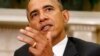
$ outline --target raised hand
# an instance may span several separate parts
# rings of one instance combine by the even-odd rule
[[[20,36],[16,37],[21,41],[26,43],[30,45],[29,49],[29,53],[30,52],[32,56],[53,56],[52,45],[51,32],[47,32],[47,34],[46,35],[30,27],[26,27],[25,29],[20,29],[20,32],[26,36],[28,37]]]

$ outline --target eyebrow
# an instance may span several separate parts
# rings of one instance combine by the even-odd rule
[[[32,13],[39,11],[35,9],[35,11],[34,9],[31,13],[30,11],[30,15],[31,17]]]
[[[45,5],[43,8],[51,7],[54,8],[52,5]]]
[[[43,8],[51,7],[54,8],[52,5],[47,5],[43,6]],[[36,9],[34,10],[31,12],[30,11],[30,15],[31,17],[32,13],[39,11]]]

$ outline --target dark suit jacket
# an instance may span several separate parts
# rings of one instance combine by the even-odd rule
[[[66,45],[65,51],[63,55],[64,56],[100,56],[100,45],[94,44],[95,43],[86,42],[82,40],[76,38],[70,37],[68,39],[67,47]],[[29,54],[28,49],[29,45],[27,44],[23,46],[17,50],[15,52],[14,56],[30,56],[30,52]]]

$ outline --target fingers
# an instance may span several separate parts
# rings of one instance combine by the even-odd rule
[[[47,38],[51,43],[52,41],[51,32],[48,32],[47,34]]]
[[[28,29],[30,28],[26,28],[26,29],[20,29],[20,33],[22,33],[22,35],[17,37],[19,40],[25,43],[27,43],[34,47],[33,45],[34,45],[34,43],[36,43],[36,39],[38,39],[38,38],[34,38],[35,36],[34,33],[37,32],[34,30],[34,33],[32,33],[32,31],[31,32]],[[34,39],[33,39],[34,38]]]
[[[26,30],[22,29],[21,28],[20,32],[25,35],[29,37],[30,38],[34,39],[36,41],[41,40],[41,38],[37,38],[37,34],[38,34],[35,30],[25,29]],[[35,32],[32,32],[33,31]]]
[[[17,38],[21,41],[29,44],[32,45],[35,43],[35,40],[32,39],[27,37],[18,36]]]
[[[24,28],[26,29],[20,29],[20,32],[26,36],[19,36],[17,37],[20,41],[30,44],[32,47],[35,42],[38,43],[42,43],[47,39],[45,37],[40,34],[41,33],[29,27]]]
[[[29,52],[37,56],[39,55],[36,55],[40,53],[39,52],[37,49],[30,47],[29,48]]]
[[[30,27],[28,27],[24,28],[28,31],[32,32],[33,33],[38,33],[38,31],[33,29]]]
[[[20,31],[23,35],[25,35],[25,36],[19,36],[17,37],[20,41],[25,42],[25,43],[30,44],[29,50],[32,54],[35,54],[36,56],[41,55],[42,53],[44,53],[44,50],[45,52],[48,52],[49,49],[51,51],[51,47],[52,47],[51,40],[53,39],[51,38],[51,32],[47,32],[45,35],[38,31],[34,29],[33,29],[31,27],[26,27],[25,29],[22,29]],[[27,36],[25,37],[25,36]],[[47,50],[47,51],[46,51]],[[45,55],[45,54],[44,55]]]

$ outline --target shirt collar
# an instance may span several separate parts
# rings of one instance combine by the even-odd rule
[[[54,56],[63,56],[64,51],[68,41],[68,39],[67,34],[64,39],[60,42],[54,46],[53,47]]]

